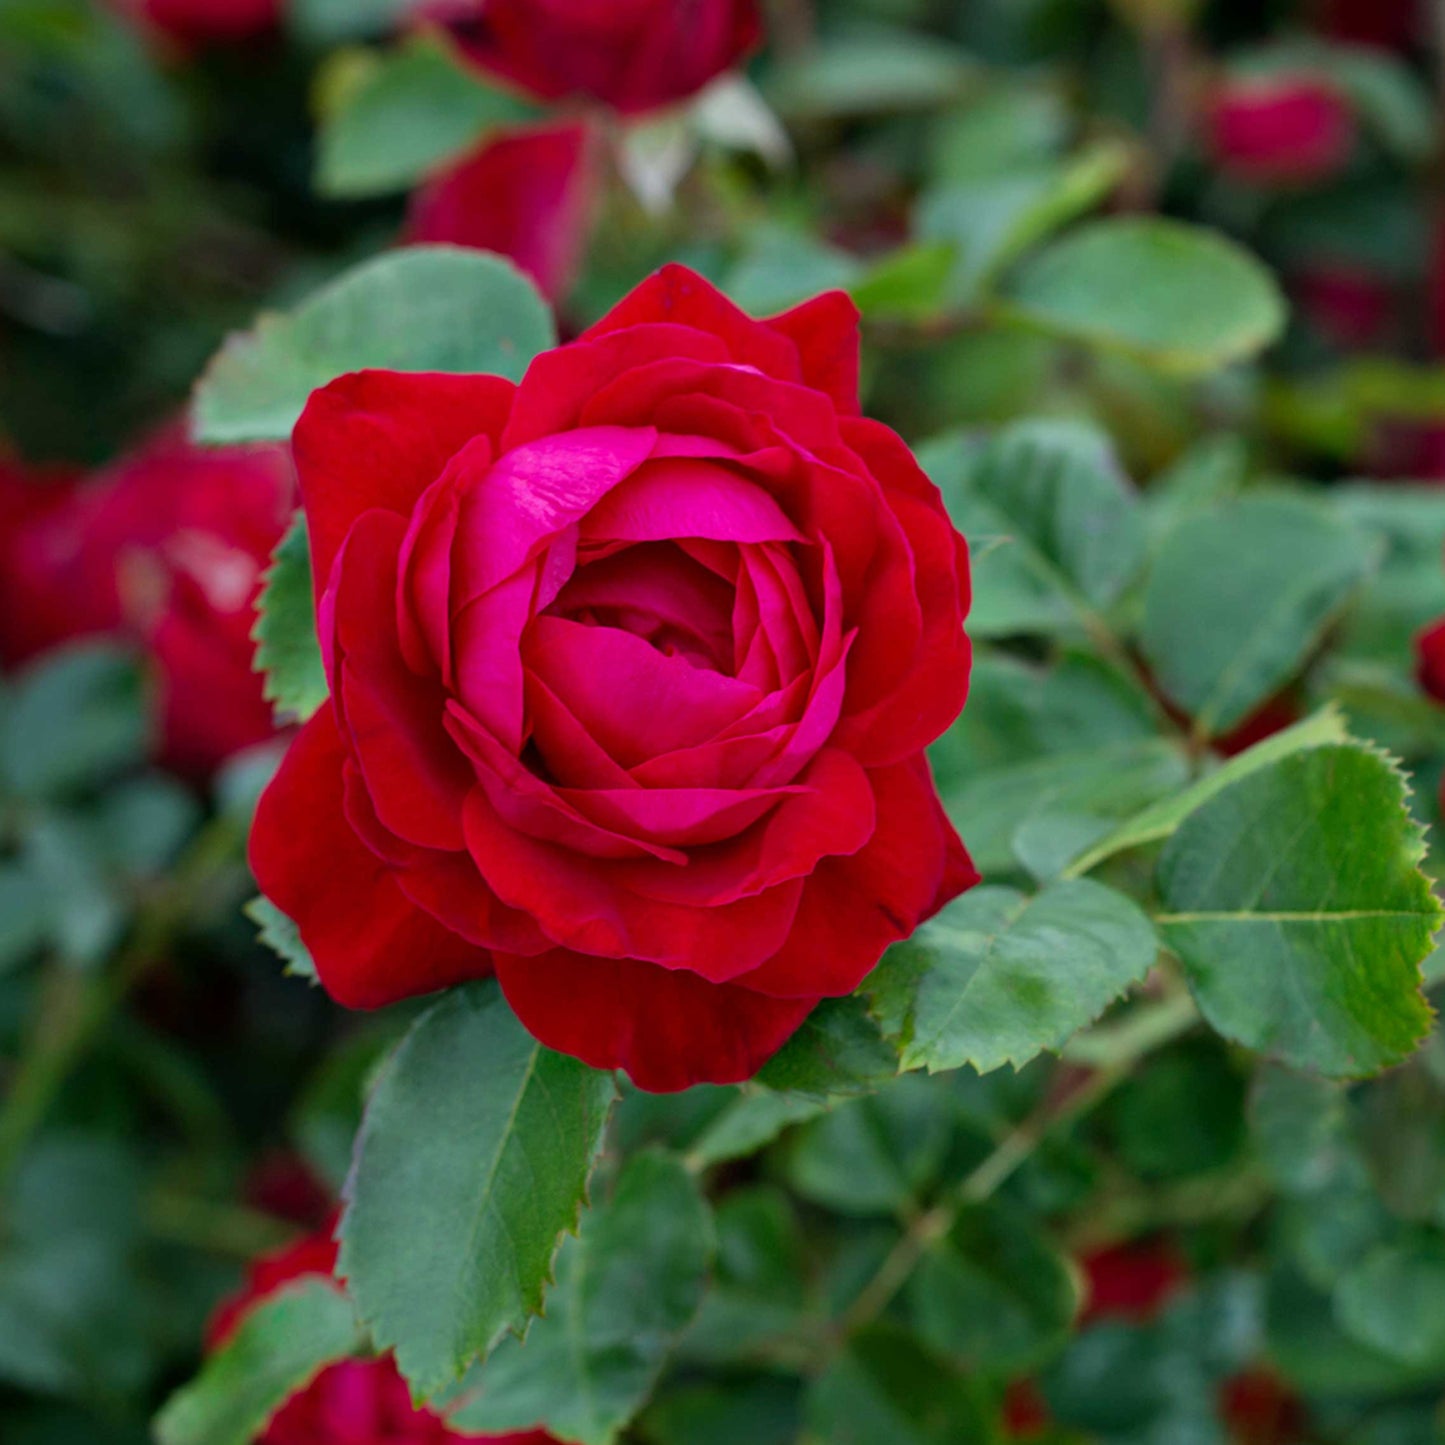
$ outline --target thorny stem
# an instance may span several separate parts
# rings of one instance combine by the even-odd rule
[[[1079,1044],[1096,1070],[1081,1085],[1060,1099],[1047,1100],[1000,1142],[996,1149],[962,1180],[950,1197],[917,1216],[839,1322],[838,1334],[845,1337],[881,1315],[931,1247],[949,1233],[963,1209],[985,1202],[1026,1162],[1049,1134],[1086,1116],[1129,1076],[1136,1061],[1189,1029],[1199,1018],[1187,993],[1179,993],[1142,1007],[1123,1023],[1080,1040],[1064,1057],[1079,1058]]]

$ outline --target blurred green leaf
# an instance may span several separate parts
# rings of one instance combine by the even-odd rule
[[[1008,1063],[1019,1069],[1045,1049],[1057,1049],[1150,971],[1159,948],[1151,923],[1129,898],[1086,879],[1053,884],[1034,897],[1004,887],[978,887],[956,899],[905,943],[893,947],[863,985],[886,1032],[899,1042],[904,1069],[951,1070],[970,1064],[982,1074]]]
[[[997,1201],[963,1210],[948,1235],[928,1250],[906,1287],[905,1296],[911,1317],[922,1338],[939,1352],[977,1368],[1013,1373],[1037,1365],[1062,1345],[1079,1304],[1079,1285],[1067,1262],[1025,1213]]]
[[[339,1273],[345,1278],[379,1349],[394,1349],[400,1367],[417,1392],[430,1395],[451,1383],[509,1329],[521,1331],[540,1306],[560,1236],[575,1227],[615,1090],[611,1076],[540,1047],[517,1022],[493,984],[455,988],[418,1019],[386,1067],[367,1106],[342,1221]]]
[[[247,1313],[233,1337],[206,1362],[197,1378],[174,1394],[157,1417],[153,1431],[158,1445],[250,1445],[280,1406],[332,1362],[346,1358],[362,1347],[363,1339],[351,1304],[335,1285],[318,1279],[291,1282]]]
[[[318,140],[317,189],[333,197],[369,196],[410,187],[431,170],[469,150],[495,128],[523,123],[535,114],[534,107],[488,81],[434,36],[422,33],[385,56],[354,86],[347,89],[338,108],[324,118]]]
[[[831,1107],[831,1101],[823,1098],[764,1089],[746,1089],[709,1123],[688,1152],[688,1160],[695,1168],[704,1168],[733,1159],[747,1157],[773,1141],[788,1127],[815,1117]]]
[[[791,122],[819,121],[903,110],[931,109],[954,101],[977,77],[977,66],[970,56],[939,40],[902,30],[868,29],[826,40],[785,62],[773,65],[767,76],[764,92],[783,118]]]
[[[950,1363],[933,1355],[915,1336],[895,1326],[879,1324],[857,1334],[811,1387],[806,1404],[809,1445],[960,1445],[987,1445],[1000,1437],[982,1396]]]
[[[1117,218],[1084,225],[1026,262],[1004,288],[1012,313],[1032,326],[1091,346],[1124,351],[1165,370],[1185,375],[1202,374],[1254,355],[1278,339],[1287,318],[1284,302],[1272,276],[1252,255],[1218,233],[1160,218]]]
[[[1419,1232],[1399,1243],[1379,1246],[1339,1280],[1334,1297],[1334,1314],[1339,1325],[1357,1340],[1409,1365],[1445,1367],[1445,1239],[1438,1234]]]
[[[143,759],[149,740],[149,725],[139,671],[133,656],[108,642],[81,642],[62,647],[37,659],[15,679],[0,725],[0,756],[6,785],[20,795],[33,798],[62,797],[103,783]]]
[[[557,1282],[548,1297],[546,1315],[532,1324],[525,1339],[503,1339],[468,1382],[480,1392],[449,1417],[458,1431],[494,1435],[542,1425],[578,1445],[609,1445],[648,1399],[678,1338],[698,1310],[714,1248],[711,1217],[691,1177],[678,1160],[651,1150],[625,1164],[611,1199],[585,1215],[578,1238],[564,1242],[556,1260]]]
[[[1381,548],[1368,536],[1332,517],[1317,505],[1299,496],[1251,496],[1183,522],[1169,534],[1155,558],[1144,600],[1139,646],[1164,692],[1192,717],[1196,731],[1207,737],[1228,732],[1301,670],[1310,651],[1377,563]]]
[[[263,315],[252,331],[230,337],[197,384],[194,412],[198,437],[212,443],[287,438],[310,393],[343,373],[366,368],[496,374],[518,380],[534,355],[556,344],[551,313],[529,280],[509,262],[490,253],[443,246],[416,246],[372,259],[340,276],[289,313]]]
[[[1224,1036],[1294,1065],[1336,1078],[1372,1074],[1407,1057],[1428,1031],[1431,1016],[1421,991],[1420,967],[1442,913],[1417,865],[1425,845],[1406,808],[1404,779],[1388,760],[1360,746],[1329,745],[1289,756],[1234,783],[1189,817],[1165,846],[1157,877],[1167,911],[1156,919],[1166,945],[1181,958],[1203,1015]]]
[[[968,627],[975,638],[1098,627],[1095,611],[1115,601],[1143,562],[1144,536],[1136,497],[1102,432],[1074,422],[1024,421],[1005,429],[985,448],[963,448],[944,438],[920,450],[920,460],[940,487],[954,521],[969,540],[973,562],[974,599]]]
[[[925,194],[919,202],[918,233],[923,240],[951,243],[958,255],[947,285],[947,299],[952,306],[968,306],[1012,262],[1070,221],[1099,205],[1128,173],[1132,153],[1120,143],[1100,143],[1071,158],[1024,163],[996,173],[954,182]]]
[[[777,1054],[756,1074],[756,1082],[772,1090],[827,1101],[842,1095],[867,1093],[897,1074],[897,1054],[883,1038],[864,1001],[856,996],[823,1000]]]

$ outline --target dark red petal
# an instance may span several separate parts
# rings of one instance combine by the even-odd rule
[[[561,949],[529,959],[497,954],[498,977],[508,1001],[528,1030],[546,1046],[581,1059],[595,1068],[623,1068],[638,1087],[651,1092],[676,1092],[700,1083],[726,1084],[749,1080],[801,1024],[816,1003],[815,999],[772,999],[729,984],[710,984],[697,976],[628,960],[606,960]]]
[[[580,262],[595,205],[598,177],[594,141],[589,127],[579,122],[507,134],[489,141],[425,183],[411,198],[406,236],[409,243],[446,243],[492,251],[512,258],[554,303],[568,291]]]
[[[784,947],[757,970],[738,979],[739,984],[779,997],[851,994],[890,945],[906,937],[951,898],[979,880],[938,802],[926,760],[920,755],[906,762],[872,772],[878,825],[869,844],[850,856],[823,859],[808,880],[792,933]]]
[[[797,348],[803,382],[829,395],[840,411],[848,415],[857,414],[860,408],[859,391],[860,349],[859,311],[851,298],[841,291],[830,291],[807,301],[789,311],[770,319],[766,324],[789,338]]]
[[[788,881],[757,895],[723,905],[686,906],[642,896],[628,885],[639,868],[671,869],[685,866],[660,860],[613,860],[580,856],[573,850],[515,830],[498,813],[480,789],[469,800],[465,821],[469,849],[484,879],[507,905],[530,914],[556,943],[590,955],[645,960],[667,968],[690,971],[720,983],[750,970],[777,952],[789,935],[803,885]]]
[[[340,723],[383,825],[402,838],[422,847],[460,851],[464,845],[460,820],[462,805],[473,780],[472,770],[442,724],[446,698],[436,680],[413,674],[402,657],[396,632],[398,555],[407,524],[395,514],[376,511],[359,518],[338,555],[332,615],[335,629],[333,694]]]
[[[481,434],[497,439],[506,423],[515,386],[499,377],[366,370],[341,377],[313,393],[293,433],[293,448],[307,517],[313,564],[313,582],[318,598],[327,583],[335,555],[356,517],[377,507],[409,516],[420,495],[438,478],[448,461],[466,442]]]
[[[453,934],[405,896],[386,865],[362,844],[343,812],[343,767],[347,756],[328,704],[302,728],[258,807],[249,847],[251,867],[265,896],[295,921],[329,995],[348,1008],[375,1008],[491,973],[490,955]]]

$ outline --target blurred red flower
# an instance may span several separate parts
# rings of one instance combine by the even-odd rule
[[[1267,186],[1304,185],[1323,181],[1347,165],[1355,140],[1355,121],[1347,102],[1335,86],[1322,76],[1302,72],[1227,77],[1216,86],[1206,109],[1206,142],[1211,158],[1222,172],[1250,183]]]
[[[466,54],[490,73],[542,100],[588,97],[627,115],[653,110],[686,98],[738,63],[759,40],[760,26],[756,0],[471,0],[470,5],[445,0],[443,10]]]
[[[452,1430],[444,1419],[426,1408],[413,1408],[407,1386],[390,1356],[334,1362],[283,1405],[257,1440],[255,1445],[549,1445],[553,1437],[539,1430],[496,1436],[465,1435]],[[218,1309],[207,1331],[208,1351],[223,1347],[255,1307],[290,1282],[309,1277],[333,1278],[337,1249],[329,1230],[252,1263],[242,1290]]]
[[[117,0],[119,7],[147,27],[185,45],[225,44],[243,41],[276,29],[282,13],[283,0]]]
[[[584,122],[570,122],[553,126],[514,131],[488,142],[428,180],[411,198],[405,241],[412,243],[449,243],[493,251],[509,257],[535,281],[542,293],[555,302],[565,295],[581,261],[591,223],[598,183],[597,139]]]
[[[0,475],[0,658],[12,665],[66,640],[103,633],[125,633],[143,644],[153,658],[159,680],[164,761],[187,775],[205,775],[233,753],[270,736],[275,726],[252,667],[254,604],[263,570],[295,507],[295,479],[287,448],[279,446],[203,449],[190,444],[177,423],[108,468],[82,481],[67,479],[50,485],[11,473]]]

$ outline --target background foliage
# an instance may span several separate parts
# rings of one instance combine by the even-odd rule
[[[684,105],[625,122],[611,116],[584,258],[551,309],[511,265],[474,250],[399,248],[409,193],[482,141],[541,112],[476,75],[437,34],[394,34],[401,4],[291,0],[278,31],[234,45],[176,47],[86,0],[0,4],[0,429],[26,472],[98,467],[186,403],[204,441],[284,440],[310,388],[355,365],[506,372],[578,329],[664,259],[684,259],[760,315],[840,285],[864,312],[866,407],[915,444],[973,550],[977,657],[969,709],[934,751],[935,776],[986,881],[889,954],[856,998],[825,1004],[753,1084],[652,1098],[533,1044],[489,984],[365,1017],[326,1003],[288,919],[251,899],[242,842],[278,745],[263,741],[203,777],[157,749],[157,667],[143,631],[67,642],[6,669],[0,713],[0,1438],[29,1445],[98,1441],[243,1442],[322,1364],[364,1348],[392,1349],[414,1389],[474,1434],[544,1424],[562,1440],[677,1445],[1035,1440],[1116,1445],[1437,1445],[1445,1436],[1445,1052],[1431,1006],[1445,713],[1416,680],[1415,636],[1445,608],[1445,259],[1439,243],[1443,46],[1426,4],[1235,0],[778,0],[760,57]],[[276,1299],[202,1368],[204,1321],[253,1255],[326,1223],[350,1175],[341,1260],[355,1310],[313,1286]],[[259,655],[283,723],[324,699],[298,523],[271,571]]]

